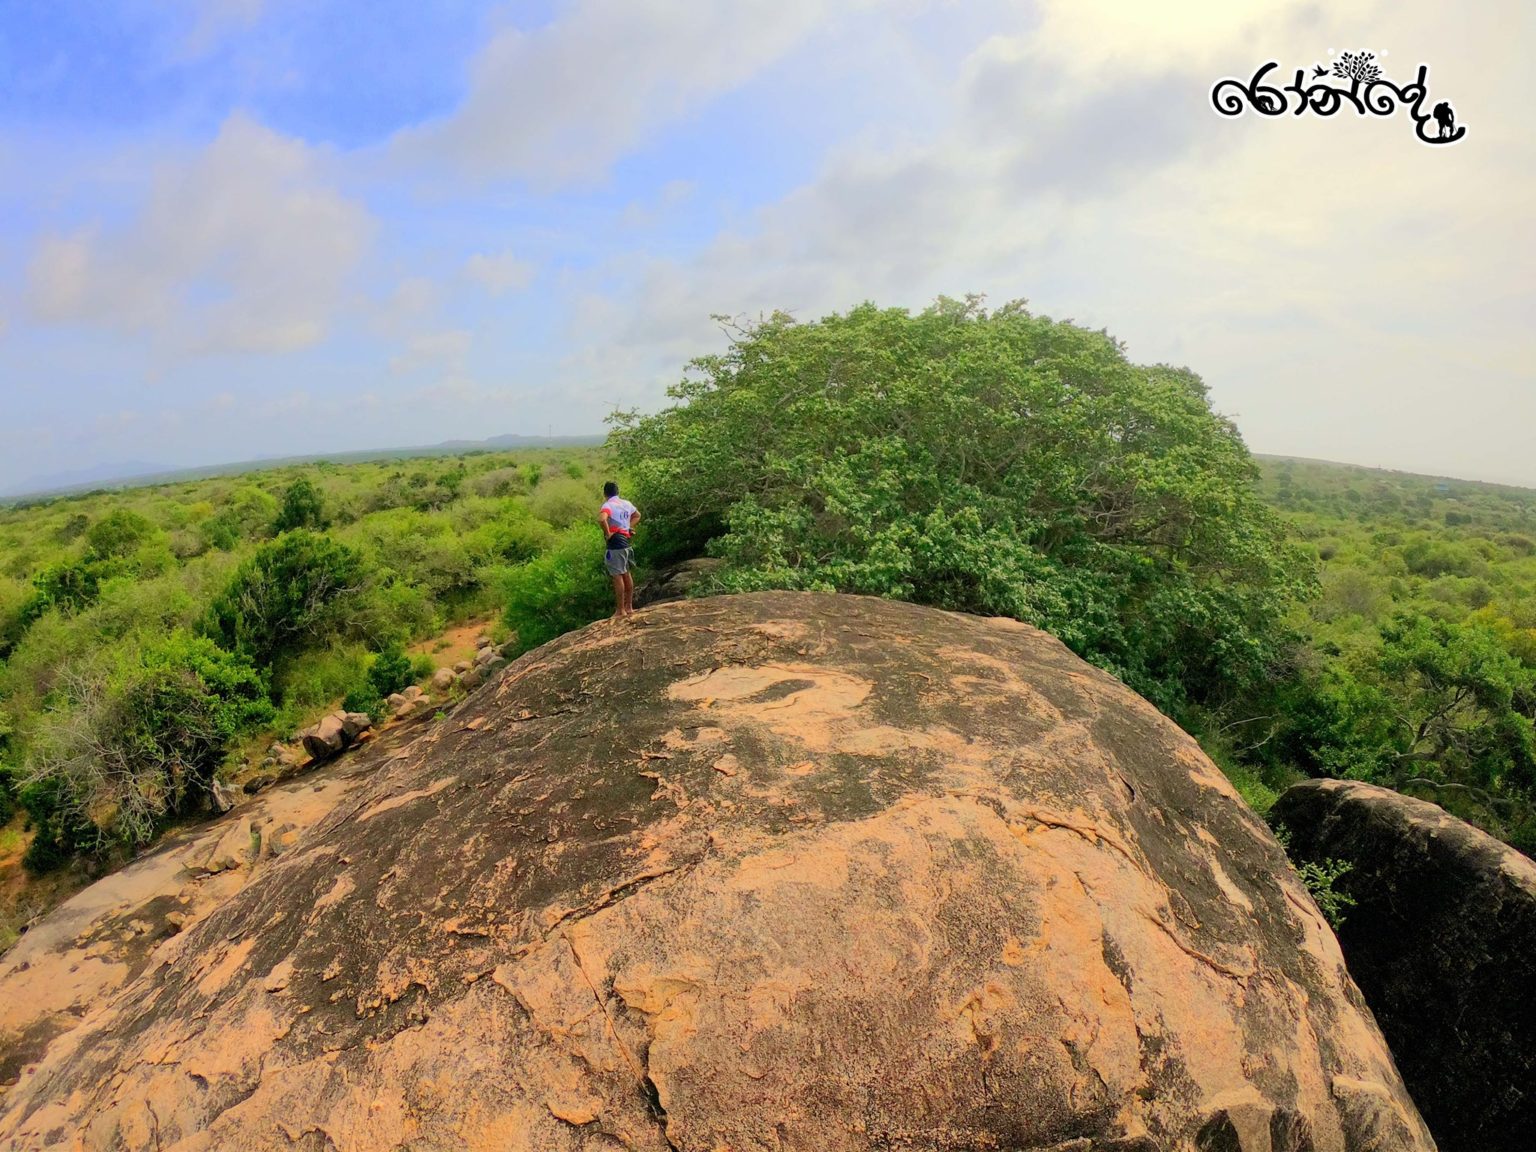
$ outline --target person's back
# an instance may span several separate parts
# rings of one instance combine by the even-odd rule
[[[615,619],[633,614],[633,588],[631,566],[633,531],[640,518],[640,513],[634,505],[620,496],[617,483],[609,481],[604,486],[605,501],[600,510],[599,522],[605,536],[605,567],[613,582],[616,601]]]

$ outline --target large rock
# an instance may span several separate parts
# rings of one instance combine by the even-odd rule
[[[724,561],[712,558],[694,558],[656,571],[647,575],[634,590],[634,602],[638,608],[685,598],[697,588],[706,590],[709,583],[724,566]]]
[[[1283,795],[1273,811],[1290,831],[1293,851],[1303,860],[1341,859],[1353,866],[1338,886],[1356,899],[1338,934],[1344,954],[1396,1057],[1397,1065],[1444,1152],[1524,1152],[1536,1137],[1536,863],[1434,805],[1364,783],[1320,780],[1296,785]]]
[[[313,727],[304,731],[301,735],[303,747],[310,756],[317,761],[328,759],[340,753],[346,747],[347,741],[344,722],[341,714],[332,714],[326,716]]]
[[[264,877],[166,945],[158,963],[61,1041],[8,1098],[0,1146],[30,1149],[57,1139],[85,1149],[491,1148],[545,1152],[937,1149],[1081,1152],[1428,1152],[1433,1148],[1325,923],[1272,838],[1188,737],[1121,685],[1032,628],[862,598],[768,593],[671,604],[569,635],[529,654],[373,774],[364,790],[265,867]]]
[[[349,746],[372,727],[372,717],[366,712],[341,712],[340,715],[344,739]]]

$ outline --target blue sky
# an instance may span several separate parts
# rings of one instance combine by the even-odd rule
[[[688,358],[720,347],[711,312],[752,315],[782,307],[808,318],[867,299],[912,307],[973,291],[1111,330],[1138,360],[1189,364],[1256,449],[1535,484],[1533,354],[1536,161],[1521,89],[1536,30],[1519,0],[1341,4],[1006,0],[552,0],[536,3],[332,3],[321,0],[0,0],[0,491],[44,474],[127,460],[183,465],[523,432],[596,433],[613,407],[657,408]],[[1451,149],[1418,145],[1405,119],[1221,119],[1207,102],[1211,82],[1276,57],[1285,71],[1355,47],[1376,50],[1389,78],[1427,61],[1433,99],[1451,98],[1470,135]]]

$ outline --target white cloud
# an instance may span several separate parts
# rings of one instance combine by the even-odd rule
[[[472,333],[460,329],[419,334],[408,341],[405,350],[390,360],[390,371],[398,375],[427,371],[450,377],[462,376],[466,370],[468,354],[472,343]]]
[[[473,63],[467,100],[448,119],[399,134],[394,143],[399,154],[411,162],[448,166],[475,179],[514,177],[548,188],[599,178],[613,161],[635,149],[660,128],[690,114],[711,99],[740,86],[843,13],[881,0],[735,0],[730,4],[674,0],[575,0],[553,23],[531,32],[509,27],[496,34]]]
[[[1113,331],[1138,359],[1186,361],[1209,380],[1218,406],[1235,412],[1255,447],[1481,475],[1530,473],[1522,432],[1536,417],[1531,327],[1518,317],[1536,313],[1527,269],[1536,263],[1536,233],[1521,206],[1536,193],[1536,161],[1519,121],[1520,45],[1503,31],[1519,17],[1515,0],[1449,22],[1438,4],[1356,5],[1353,10],[1270,4],[1233,18],[1211,4],[1133,6],[1141,16],[1124,26],[1112,17],[1133,5],[1048,3],[1033,35],[983,43],[958,73],[946,119],[930,139],[895,148],[843,147],[814,179],[689,258],[651,260],[620,293],[603,284],[628,268],[615,260],[593,277],[578,304],[589,349],[567,371],[628,402],[651,403],[684,359],[720,343],[708,315],[789,309],[806,319],[865,300],[919,307],[940,293],[988,292],[994,300],[1028,296],[1034,309]],[[1432,97],[1449,96],[1480,143],[1435,150],[1417,143],[1404,111],[1389,119],[1348,117],[1223,120],[1208,105],[1210,84],[1275,56],[1286,67],[1306,66],[1331,47],[1354,48],[1362,26],[1397,59],[1429,60]],[[1451,415],[1470,411],[1455,395],[1473,379],[1483,395],[1506,398],[1511,418],[1476,431]]]
[[[493,296],[499,296],[509,291],[522,291],[530,285],[536,273],[536,268],[532,263],[518,258],[511,250],[497,254],[474,254],[466,261],[463,271],[468,278],[478,284]]]
[[[346,280],[368,247],[374,227],[366,208],[329,186],[320,154],[245,117],[234,116],[201,154],[157,171],[142,211],[127,225],[114,228],[91,226],[40,240],[29,268],[28,303],[38,320],[154,334],[162,346],[178,352],[291,351],[320,342],[343,296]]]
[[[266,0],[193,0],[194,24],[182,46],[183,56],[194,59],[207,55],[230,36],[249,29],[262,17]]]
[[[692,181],[678,179],[666,182],[652,200],[644,203],[638,201],[627,204],[620,218],[621,227],[632,229],[651,228],[664,218],[669,211],[686,203],[693,198],[697,191],[697,184]]]

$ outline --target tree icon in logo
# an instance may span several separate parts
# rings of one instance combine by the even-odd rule
[[[1361,84],[1369,85],[1380,79],[1382,75],[1380,68],[1376,65],[1374,53],[1363,51],[1357,53],[1345,52],[1334,64],[1332,70],[1333,75],[1351,81],[1351,94],[1357,94]]]

